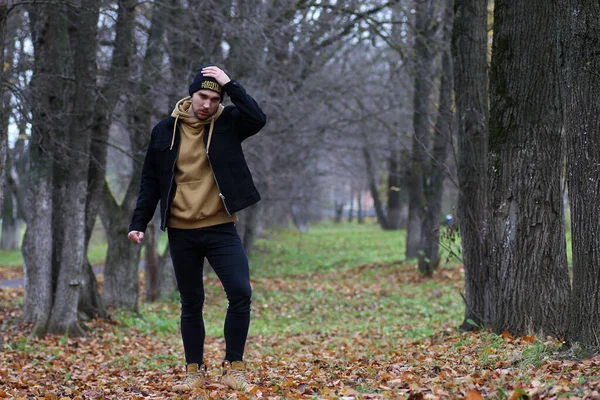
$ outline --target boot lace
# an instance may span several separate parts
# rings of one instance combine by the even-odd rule
[[[192,385],[196,380],[200,378],[200,374],[188,374],[183,381],[181,385]]]
[[[250,383],[245,374],[245,371],[237,370],[230,370],[229,372],[231,376],[233,376],[240,384],[244,388],[250,385]]]

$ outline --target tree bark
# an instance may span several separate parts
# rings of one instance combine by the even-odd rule
[[[600,105],[596,99],[600,88],[600,44],[598,40],[600,33],[600,6],[593,2],[578,0],[576,1],[559,1],[562,14],[557,27],[562,37],[561,49],[563,53],[562,88],[567,149],[567,170],[568,192],[571,209],[571,220],[573,261],[573,290],[571,299],[569,319],[568,341],[572,343],[576,342],[587,348],[600,348],[600,294],[598,290],[600,286],[600,272],[598,265],[600,258],[600,228],[597,223],[600,219],[598,180],[600,176]]]
[[[253,247],[258,237],[260,210],[261,207],[260,204],[256,204],[244,210],[242,218],[244,218],[243,230],[242,235],[242,240],[245,251],[248,256],[252,253]]]
[[[6,251],[15,251],[19,249],[20,235],[20,225],[16,217],[15,202],[9,185],[5,185],[5,191],[4,200],[2,208],[2,229],[0,245],[0,249]]]
[[[488,106],[487,45],[488,38],[487,33],[488,19],[487,0],[455,0],[455,14],[452,44],[454,64],[455,97],[458,126],[458,147],[457,168],[459,191],[457,214],[462,244],[462,250],[465,274],[465,314],[461,328],[468,331],[484,324],[484,295],[487,282],[487,263],[485,259],[485,238],[487,234],[486,219],[488,182],[487,184],[488,123],[489,117]]]
[[[55,172],[56,182],[64,185],[64,191],[59,187],[60,204],[55,204],[55,217],[59,217],[60,222],[54,226],[55,238],[62,234],[58,256],[58,272],[54,302],[47,329],[49,333],[82,335],[83,331],[78,325],[78,313],[79,297],[84,279],[82,268],[84,264],[86,245],[85,237],[86,219],[86,205],[90,142],[90,128],[94,110],[96,71],[96,42],[99,7],[98,2],[93,0],[82,0],[82,10],[69,9],[66,13],[67,30],[73,59],[73,72],[75,88],[70,100],[72,115],[64,142],[68,147],[67,157],[57,162]]]
[[[60,59],[67,59],[64,55],[59,58],[57,46],[59,42],[61,20],[57,8],[41,5],[29,9],[32,38],[34,49],[34,69],[30,85],[32,92],[36,94],[32,99],[32,130],[29,148],[30,164],[28,184],[29,190],[27,224],[22,250],[24,261],[25,292],[24,297],[24,319],[33,322],[32,335],[40,336],[46,333],[52,305],[54,289],[53,252],[54,245],[53,226],[53,201],[55,142],[53,135],[61,131],[56,121],[62,112],[63,104],[68,104],[58,76],[59,67],[55,63]]]
[[[162,71],[158,68],[164,56],[162,43],[165,29],[164,25],[166,12],[161,5],[156,4],[153,9],[150,29],[144,59],[142,74],[146,78],[141,80],[139,85],[138,98],[132,100],[140,106],[135,108],[135,113],[132,117],[134,121],[136,138],[146,138],[146,140],[132,140],[136,152],[141,156],[147,147],[152,126],[152,119],[155,103],[156,94],[152,91],[153,86],[162,81]],[[147,238],[145,245],[146,295],[147,301],[157,301],[160,297],[159,267],[158,237],[159,227],[157,221],[160,217],[157,215],[148,227]]]
[[[413,123],[414,133],[412,139],[412,158],[409,179],[409,212],[407,230],[407,237],[406,258],[413,258],[418,256],[421,234],[423,211],[426,205],[424,190],[424,173],[426,157],[426,152],[429,146],[432,125],[431,118],[431,96],[433,92],[434,61],[435,55],[433,51],[433,39],[435,34],[434,7],[432,0],[415,2],[415,60],[414,64],[415,74],[413,104],[414,102]]]
[[[392,150],[388,160],[388,191],[387,214],[387,229],[398,230],[401,226],[401,196],[402,176],[399,163],[400,157],[400,152],[396,150]]]
[[[122,308],[134,311],[138,311],[139,287],[138,270],[141,246],[126,240],[129,221],[135,204],[131,201],[132,196],[128,194],[121,205],[118,205],[111,192],[106,182],[103,198],[103,203],[100,214],[107,233],[108,244],[107,257],[104,272],[103,300],[106,306]],[[139,188],[140,174],[139,168],[134,168],[132,181],[136,181],[132,184]],[[133,191],[130,187],[129,192]]]
[[[15,173],[22,162],[16,162],[23,152],[24,141],[19,137],[12,151],[8,146],[7,135],[11,111],[11,91],[8,84],[9,80],[13,79],[16,48],[15,36],[21,19],[21,14],[14,11],[9,15],[6,5],[1,5],[0,10],[0,67],[0,113],[0,209],[3,213],[2,222],[2,238],[0,244],[0,249],[13,251],[19,249],[20,243],[20,234],[21,222],[18,217],[23,217],[19,212],[23,207],[19,208],[19,191],[15,186],[11,174]]]
[[[452,109],[453,101],[453,63],[450,52],[450,46],[454,12],[453,8],[454,0],[447,0],[444,12],[444,23],[442,42],[442,63],[439,108],[433,140],[432,156],[426,169],[427,178],[424,184],[424,193],[426,204],[424,210],[421,231],[421,239],[419,247],[418,262],[419,269],[425,276],[432,276],[434,271],[439,266],[439,233],[443,191],[443,185],[446,175],[445,165],[448,145],[452,137],[452,131],[453,113]]]
[[[365,147],[363,150],[363,156],[365,160],[366,170],[367,175],[369,183],[369,186],[373,201],[378,223],[382,229],[388,229],[388,221],[383,208],[382,202],[380,198],[379,191],[377,187],[377,181],[375,173],[375,169],[373,163],[369,150]]]
[[[8,136],[9,104],[7,100],[8,92],[4,87],[5,74],[4,69],[5,59],[4,55],[5,51],[6,34],[8,15],[8,9],[6,4],[1,4],[0,9],[0,87],[2,95],[0,98],[0,210],[5,210],[2,207],[5,197],[5,184],[7,171],[8,169],[6,164],[8,148]],[[4,222],[3,224],[3,232],[4,230]],[[4,234],[2,238],[4,242]]]
[[[145,252],[144,262],[145,270],[146,292],[146,301],[151,302],[157,301],[160,297],[159,288],[159,265],[158,242],[158,230],[156,226],[156,221],[151,221],[145,233],[144,238],[145,246],[144,244]]]
[[[135,17],[135,8],[138,4],[138,0],[119,0],[118,7],[115,34],[115,45],[110,67],[106,75],[105,82],[98,90],[99,94],[96,99],[96,106],[94,110],[94,118],[91,130],[92,134],[88,171],[88,191],[86,199],[86,234],[85,238],[86,254],[98,214],[104,186],[107,157],[107,145],[109,138],[109,131],[112,121],[112,117],[120,96],[125,92],[130,73],[130,61],[134,43],[133,36]],[[106,319],[108,314],[103,304],[101,295],[97,289],[97,284],[91,263],[86,259],[83,264],[83,269],[85,278],[79,304],[80,312],[85,313],[91,312],[88,317],[98,316]]]
[[[566,333],[569,289],[566,257],[561,180],[561,174],[564,162],[561,107],[558,84],[558,43],[555,30],[555,22],[558,16],[556,4],[540,0],[523,1],[511,0],[498,0],[495,6],[491,74],[491,105],[489,134],[491,201],[489,271],[491,280],[486,292],[489,298],[485,324],[497,333],[508,329],[513,335],[536,334],[560,337]]]
[[[177,289],[176,281],[172,261],[170,254],[170,248],[168,243],[167,246],[163,254],[159,256],[159,269],[158,267],[159,277],[158,279],[159,283],[159,297],[162,298],[168,296],[172,293]]]
[[[353,221],[354,215],[354,192],[351,188],[350,193],[350,201],[348,215],[347,219],[348,223],[351,223]]]
[[[362,187],[360,187],[360,189],[358,193],[357,194],[357,220],[358,224],[363,224],[364,222],[364,217],[362,205]]]

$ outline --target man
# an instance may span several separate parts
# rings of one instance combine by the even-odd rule
[[[238,82],[229,78],[225,72],[216,66],[209,66],[199,69],[189,88],[189,95],[178,102],[170,117],[162,120],[153,129],[143,168],[139,197],[127,238],[134,243],[142,243],[144,232],[160,199],[161,230],[167,229],[171,255],[181,300],[181,331],[186,361],[186,377],[182,383],[174,386],[173,390],[183,392],[204,387],[206,370],[204,355],[205,330],[202,312],[204,300],[203,274],[203,259],[207,258],[222,283],[229,302],[224,328],[226,351],[221,382],[232,389],[248,391],[251,387],[245,375],[246,367],[243,356],[250,320],[251,291],[248,261],[235,227],[236,213],[260,200],[242,151],[241,142],[259,131],[266,124],[266,117],[254,99],[248,95]],[[226,92],[234,105],[225,107],[221,104]]]

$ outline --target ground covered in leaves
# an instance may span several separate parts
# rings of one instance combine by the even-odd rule
[[[176,296],[159,303],[141,305],[139,314],[114,310],[110,321],[91,321],[83,323],[88,333],[86,337],[51,336],[41,339],[28,338],[30,326],[19,320],[23,294],[21,289],[0,289],[0,323],[4,346],[0,354],[0,398],[39,399],[333,399],[426,399],[466,398],[473,400],[485,398],[511,399],[600,398],[600,356],[578,359],[569,356],[559,341],[548,338],[525,337],[515,338],[508,333],[497,335],[487,332],[461,332],[455,328],[461,323],[464,310],[460,293],[464,278],[461,266],[455,263],[444,264],[430,280],[421,276],[413,264],[400,261],[403,238],[396,232],[383,232],[372,226],[345,225],[341,227],[321,226],[304,235],[287,231],[279,232],[260,242],[252,259],[253,290],[253,317],[246,355],[252,381],[258,385],[251,393],[241,394],[227,389],[218,382],[220,360],[224,357],[222,326],[226,301],[216,277],[211,273],[206,276],[207,299],[205,309],[207,330],[206,357],[210,376],[207,388],[184,398],[168,390],[183,377],[183,354],[178,329],[178,307]]]

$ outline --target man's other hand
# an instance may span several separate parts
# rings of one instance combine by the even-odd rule
[[[132,231],[128,233],[128,239],[132,242],[138,244],[142,243],[142,242],[144,238],[144,232],[136,231]]]

